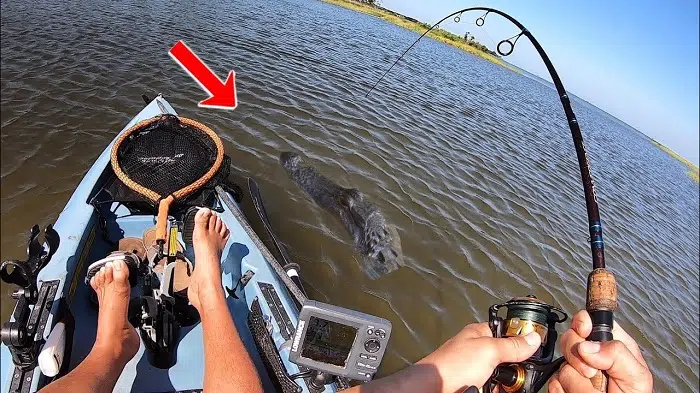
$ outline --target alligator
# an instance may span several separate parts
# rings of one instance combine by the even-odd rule
[[[364,272],[372,279],[376,279],[395,270],[404,265],[399,236],[396,228],[388,223],[377,206],[368,201],[360,191],[354,188],[344,188],[322,174],[314,167],[305,165],[300,155],[293,152],[283,152],[280,156],[280,163],[294,182],[320,206],[325,210],[339,219],[353,238],[356,248],[362,256]]]

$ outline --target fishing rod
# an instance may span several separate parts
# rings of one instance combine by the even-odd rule
[[[366,98],[371,93],[391,70],[421,39],[447,19],[452,18],[458,23],[461,19],[463,13],[471,11],[485,11],[475,22],[478,27],[484,26],[488,14],[497,14],[511,22],[520,29],[520,33],[499,42],[497,46],[497,52],[504,57],[511,54],[520,36],[527,37],[539,54],[545,64],[557,91],[566,116],[573,140],[582,180],[587,211],[592,259],[592,270],[588,277],[586,303],[586,308],[592,320],[593,328],[588,340],[604,342],[613,340],[613,330],[614,312],[617,307],[617,289],[614,275],[606,267],[604,253],[604,243],[597,199],[589,162],[579,125],[570,103],[569,97],[557,72],[545,51],[528,29],[513,17],[496,9],[484,7],[469,7],[448,15],[429,28],[404,51],[391,66],[376,82],[367,93]],[[531,390],[522,390],[528,381],[532,379],[522,367],[503,368],[499,366],[492,377],[508,392],[522,392]],[[522,311],[526,309],[539,309],[533,300],[528,307],[528,301],[523,298],[516,298],[502,305],[509,310],[505,322],[490,312],[490,323],[495,336],[503,332],[501,328],[507,328],[508,322],[523,316]],[[607,378],[600,372],[591,381],[598,391],[607,391]],[[551,310],[542,309],[538,315],[547,317]],[[499,369],[502,375],[508,374],[507,378],[499,378]],[[542,321],[551,321],[551,315]],[[543,375],[549,378],[548,371]],[[549,325],[550,331],[554,325]],[[520,388],[514,389],[518,384]]]

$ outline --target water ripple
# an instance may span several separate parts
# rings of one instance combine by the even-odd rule
[[[391,348],[380,372],[392,372],[426,355],[467,323],[486,319],[489,305],[531,292],[573,313],[584,305],[585,282],[590,263],[583,197],[571,139],[556,95],[551,87],[432,40],[423,40],[366,100],[363,94],[416,34],[373,18],[320,2],[295,0],[257,2],[245,0],[233,3],[215,2],[203,8],[171,2],[133,3],[59,3],[3,1],[1,6],[2,259],[21,256],[26,230],[35,222],[45,225],[55,219],[85,171],[123,125],[141,108],[140,95],[163,92],[181,114],[206,122],[221,134],[237,173],[258,178],[274,226],[303,268],[303,278],[313,297],[389,318],[395,324]],[[638,341],[655,374],[658,392],[698,391],[699,193],[681,165],[653,146],[644,135],[575,97],[573,104],[582,127],[592,165],[606,233],[609,265],[619,279],[620,305],[617,318]],[[400,231],[407,267],[375,282],[365,279],[342,225],[315,205],[289,181],[277,163],[279,151],[298,150],[328,176],[361,190],[380,207]],[[195,107],[206,95],[166,55],[175,40],[184,38],[220,75],[232,66],[236,71],[240,105],[235,112],[218,112]]]

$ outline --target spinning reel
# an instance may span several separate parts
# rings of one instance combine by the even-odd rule
[[[532,332],[539,334],[541,338],[541,345],[535,353],[525,361],[517,363],[505,363],[498,366],[484,387],[483,392],[491,392],[498,386],[498,393],[536,393],[559,368],[564,361],[563,357],[553,360],[557,336],[555,325],[565,321],[568,317],[564,311],[554,306],[544,303],[531,294],[525,297],[514,298],[505,303],[491,306],[489,310],[489,326],[495,338],[524,336]],[[498,316],[500,308],[506,308],[507,312],[505,319]]]

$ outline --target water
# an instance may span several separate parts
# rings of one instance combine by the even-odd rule
[[[22,257],[27,230],[36,222],[43,226],[54,221],[82,176],[119,129],[143,106],[140,95],[162,92],[181,114],[203,121],[221,134],[238,174],[257,178],[275,230],[292,249],[312,298],[386,317],[395,324],[391,347],[380,373],[389,374],[424,356],[469,322],[486,320],[489,305],[531,293],[572,313],[584,306],[585,280],[590,268],[585,207],[571,139],[558,99],[551,87],[432,40],[422,41],[368,99],[363,93],[417,35],[377,19],[316,1],[249,1],[215,2],[194,8],[176,3],[59,3],[3,1],[1,7],[2,259]],[[573,100],[592,164],[607,242],[607,260],[619,281],[620,309],[615,316],[639,343],[656,377],[656,392],[698,392],[699,187],[687,177],[685,167],[654,147],[645,136],[585,102]],[[276,159],[283,150],[297,150],[326,175],[363,191],[399,229],[407,266],[382,280],[370,281],[362,274],[342,225],[315,205],[288,179]],[[207,96],[166,54],[178,38],[186,41],[221,77],[232,67],[237,73],[239,107],[233,112],[198,109],[195,104]],[[2,320],[11,313],[10,288],[3,288]]]

